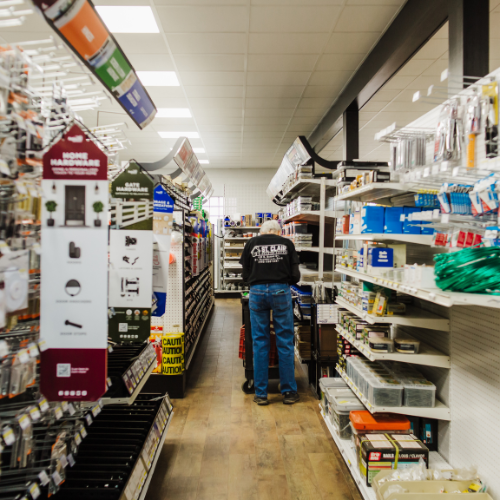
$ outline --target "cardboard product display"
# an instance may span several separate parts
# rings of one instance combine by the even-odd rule
[[[335,357],[337,354],[337,333],[334,325],[324,324],[322,325],[318,325],[320,350],[322,356],[331,356]]]
[[[110,276],[108,309],[109,321],[109,335],[115,342],[143,342],[150,337],[153,281],[153,180],[137,163],[131,162],[112,180],[111,187],[112,200],[109,261]]]
[[[41,353],[41,391],[49,401],[96,401],[106,392],[108,260],[107,256],[108,232],[105,216],[108,212],[109,185],[107,175],[107,157],[85,134],[77,125],[73,125],[45,154],[43,160],[42,203],[42,246],[41,273],[51,279],[44,280],[41,289],[41,336],[45,341],[48,349]]]

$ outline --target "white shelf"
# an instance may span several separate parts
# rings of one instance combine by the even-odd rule
[[[224,249],[227,250],[243,250],[244,248],[244,246],[224,246]]]
[[[313,179],[304,179],[298,180],[292,185],[289,188],[285,193],[284,191],[281,201],[285,201],[290,196],[293,194],[301,194],[305,196],[311,195],[309,196],[319,195],[321,183],[321,179],[317,178]],[[327,190],[332,190],[336,189],[336,180],[329,179],[325,179],[325,185]]]
[[[451,362],[450,357],[445,355],[425,344],[421,343],[419,354],[385,353],[376,353],[372,352],[369,346],[354,338],[351,334],[337,324],[336,328],[337,332],[359,350],[365,356],[372,361],[381,361],[388,360],[430,366],[445,368],[451,368]]]
[[[214,294],[234,294],[246,292],[249,292],[249,290],[214,290]]]
[[[351,304],[341,297],[337,297],[336,302],[343,307],[356,314],[361,318],[371,324],[382,323],[423,328],[442,331],[449,331],[450,325],[449,320],[433,313],[416,307],[407,306],[407,314],[403,315],[385,316],[380,317],[370,314],[358,307]]]
[[[396,242],[419,244],[431,246],[433,238],[432,235],[396,234],[388,234],[372,233],[370,234],[345,234],[336,236],[335,240],[362,241]]]
[[[222,259],[227,260],[238,260],[241,258],[239,257],[225,257]]]
[[[297,221],[302,222],[319,223],[321,213],[318,209],[314,211],[302,211],[284,218],[283,222]],[[332,219],[342,217],[343,213],[337,211],[327,210],[325,214],[326,219]],[[333,220],[327,220],[326,223],[333,223]]]
[[[320,249],[319,247],[302,247],[299,245],[295,247],[297,252],[310,252],[319,253]],[[335,249],[331,248],[323,248],[323,253],[326,254],[333,255]]]
[[[366,202],[381,200],[397,196],[408,192],[408,188],[404,184],[389,182],[382,182],[378,183],[372,183],[361,187],[343,194],[338,195],[335,197],[335,201],[339,201],[346,200]]]
[[[425,289],[413,287],[379,277],[371,276],[361,272],[339,266],[337,266],[335,271],[355,278],[360,280],[378,284],[387,288],[400,291],[400,292],[447,307],[455,305],[464,305],[479,306],[495,308],[500,308],[500,296],[484,294],[479,294],[455,292],[447,292],[437,288],[433,289]]]
[[[240,236],[242,237],[224,237],[224,241],[237,241],[246,240],[250,240],[251,238]]]
[[[224,226],[222,227],[226,230],[235,230],[233,229],[240,230],[259,230],[262,228],[259,226]]]
[[[357,388],[351,380],[339,366],[337,366],[336,370],[346,382],[363,404],[372,414],[381,412],[402,414],[419,417],[430,418],[441,420],[450,421],[451,419],[450,409],[437,399],[435,400],[435,404],[434,408],[408,407],[403,406],[397,407],[373,406]]]
[[[373,488],[368,486],[361,476],[357,460],[355,447],[351,439],[345,440],[340,438],[336,428],[331,422],[329,418],[324,413],[320,403],[320,413],[324,420],[326,425],[329,430],[336,445],[349,469],[352,476],[364,500],[377,500],[376,494]],[[451,468],[441,456],[438,452],[429,452],[429,467],[442,470],[450,469]]]
[[[241,270],[243,266],[241,265],[236,265],[232,264],[224,267],[225,271],[226,269],[230,269]]]
[[[225,281],[243,281],[243,278],[241,277],[223,277],[221,278]]]

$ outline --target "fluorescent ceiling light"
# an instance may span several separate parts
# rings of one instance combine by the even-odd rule
[[[159,29],[150,6],[96,6],[95,8],[103,20],[109,30],[113,33],[159,33]]]
[[[171,138],[176,139],[180,137],[186,137],[190,139],[195,139],[199,138],[199,133],[197,132],[172,132],[168,131],[162,132],[161,131],[157,133],[163,138]]]
[[[198,161],[200,162],[198,163],[203,164],[208,164],[210,163],[209,160],[203,159]]]
[[[145,86],[180,86],[176,73],[173,71],[137,71],[137,75],[141,81]]]
[[[158,118],[171,118],[176,117],[191,118],[192,116],[190,110],[187,108],[158,108],[156,116]]]
[[[203,154],[205,153],[205,149],[203,148],[193,148],[194,153]]]

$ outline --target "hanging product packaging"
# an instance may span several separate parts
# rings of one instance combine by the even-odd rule
[[[107,226],[99,217],[99,213],[108,214],[108,200],[107,157],[85,134],[77,125],[73,125],[50,149],[43,157],[42,204],[42,249],[41,274],[46,277],[41,288],[41,334],[48,348],[42,352],[41,373],[41,391],[49,401],[72,400],[86,401],[99,399],[106,390],[107,320],[106,314],[107,294]],[[11,306],[18,307],[15,297]]]
[[[485,118],[485,136],[486,158],[492,158],[498,156],[498,82],[492,82],[489,84],[482,86],[483,104],[483,115]]]
[[[167,291],[169,261],[173,220],[174,202],[161,184],[154,189],[153,212],[153,237],[154,241],[157,245],[153,253],[153,291],[157,301],[157,307],[152,316],[160,318],[165,314]],[[154,331],[158,333],[157,326]]]
[[[481,102],[478,94],[467,98],[467,135],[468,139],[467,150],[467,167],[471,168],[475,167],[475,149],[476,135],[480,132],[481,122]]]
[[[153,180],[140,165],[132,161],[111,181],[112,206],[111,211],[110,254],[109,319],[109,335],[115,342],[143,342],[149,338],[151,328],[153,249]]]

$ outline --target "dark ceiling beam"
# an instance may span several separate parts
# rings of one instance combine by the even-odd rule
[[[418,51],[447,20],[448,16],[448,0],[408,0],[387,30],[344,89],[328,112],[308,138],[315,151],[320,152],[342,128],[343,113],[356,101],[359,111],[381,87]]]

